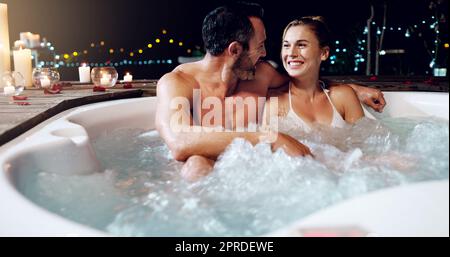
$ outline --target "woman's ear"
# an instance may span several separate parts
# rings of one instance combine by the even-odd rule
[[[328,59],[330,51],[330,47],[326,46],[322,48],[321,59],[322,61],[326,61]]]
[[[241,44],[239,42],[235,41],[231,42],[233,43],[230,43],[227,50],[228,50],[228,53],[230,56],[238,58],[242,53],[243,52],[243,48]]]

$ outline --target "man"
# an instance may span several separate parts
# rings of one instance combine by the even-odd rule
[[[212,169],[215,160],[235,138],[243,138],[255,145],[270,138],[273,151],[281,148],[290,156],[302,156],[311,154],[308,148],[290,136],[275,132],[205,132],[201,121],[207,115],[205,106],[199,105],[194,101],[196,97],[201,101],[213,96],[225,107],[227,100],[237,97],[265,98],[269,87],[279,87],[287,81],[286,77],[281,75],[270,65],[264,62],[260,62],[260,58],[265,56],[266,52],[264,44],[266,39],[264,24],[262,20],[263,10],[258,4],[240,4],[234,7],[220,7],[207,14],[203,24],[202,33],[206,51],[205,57],[197,62],[180,65],[171,72],[163,76],[158,82],[157,89],[158,102],[155,122],[157,129],[171,151],[174,158],[179,161],[186,161],[182,171],[183,176],[192,180],[209,173]],[[235,121],[237,116],[245,116],[244,126],[251,122],[258,123],[258,119],[248,119],[243,110],[237,109],[230,115],[225,112],[221,111],[220,116],[222,122],[218,124],[224,127],[227,120]],[[381,110],[384,105],[384,99],[380,96],[374,96],[381,99]],[[242,83],[248,80],[256,81],[258,86],[253,83]],[[261,107],[257,108],[257,113],[262,112]],[[368,89],[364,89],[362,94],[367,94]],[[216,115],[214,121],[218,120]]]

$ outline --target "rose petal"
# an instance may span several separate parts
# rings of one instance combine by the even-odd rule
[[[44,93],[47,94],[59,94],[61,91],[61,89],[53,90],[46,88],[44,88]]]
[[[30,105],[30,103],[28,102],[15,102],[15,104],[22,106]]]
[[[13,96],[13,98],[12,96],[13,100],[18,100],[21,101],[26,100],[29,98],[26,96]]]
[[[106,90],[106,88],[102,86],[94,86],[93,88],[93,92],[105,92]]]
[[[60,84],[54,84],[51,88],[52,91],[56,91],[57,90],[61,91],[62,89],[62,85]]]

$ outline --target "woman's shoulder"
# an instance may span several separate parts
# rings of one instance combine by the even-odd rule
[[[361,105],[357,96],[353,88],[347,85],[333,85],[330,89],[330,98],[335,107],[338,111],[343,117],[346,117],[346,113],[349,110],[356,110],[361,108]],[[348,122],[347,117],[346,119]]]
[[[356,95],[353,89],[349,86],[345,84],[340,84],[336,85],[333,85],[333,86],[329,88],[329,92],[330,96],[333,100],[344,100],[350,98],[348,97],[352,97],[356,96]]]
[[[333,86],[329,87],[329,89],[331,93],[344,94],[352,93],[353,91],[352,87],[346,84],[334,84]]]

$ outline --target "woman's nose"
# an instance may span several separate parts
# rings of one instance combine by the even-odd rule
[[[297,56],[298,53],[297,52],[295,47],[290,47],[287,52],[288,52],[288,55],[291,56]]]

